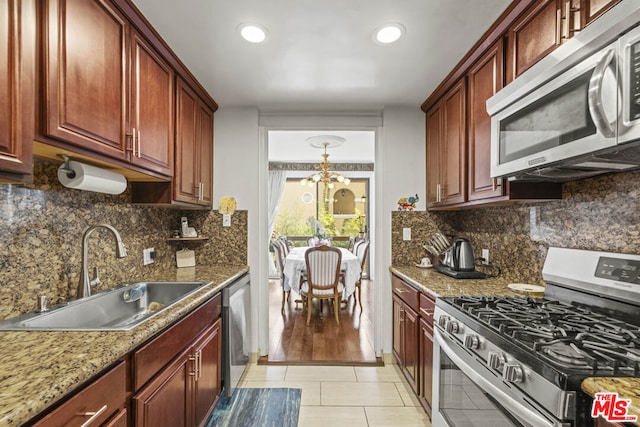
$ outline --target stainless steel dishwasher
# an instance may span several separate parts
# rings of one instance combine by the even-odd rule
[[[250,316],[250,275],[246,274],[232,284],[223,289],[222,293],[223,339],[223,353],[222,358],[223,368],[222,373],[223,385],[226,397],[231,397],[238,384],[248,363],[250,347],[249,338]]]

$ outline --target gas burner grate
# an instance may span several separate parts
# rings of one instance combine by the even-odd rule
[[[454,305],[510,342],[530,351],[550,363],[563,368],[617,374],[638,375],[640,362],[640,327],[582,307],[570,305],[548,298],[536,299],[529,297],[470,297],[463,296],[450,300]]]

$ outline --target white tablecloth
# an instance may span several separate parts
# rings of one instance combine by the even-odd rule
[[[302,270],[306,267],[304,255],[306,250],[310,247],[297,247],[292,249],[285,259],[284,271],[285,277],[284,291],[292,289],[300,294],[300,278]],[[361,267],[360,262],[357,256],[348,250],[343,248],[338,248],[342,251],[341,269],[345,271],[345,291],[343,295],[344,299],[348,298],[355,290],[355,284],[360,277],[361,271]]]

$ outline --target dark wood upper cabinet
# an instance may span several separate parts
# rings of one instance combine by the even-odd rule
[[[126,130],[128,77],[127,70],[128,23],[125,17],[107,1],[81,0],[51,0],[46,5],[45,67],[44,71],[45,87],[45,134],[86,150],[122,160],[128,159]]]
[[[427,191],[427,207],[447,205],[464,202],[466,197],[466,82],[462,78],[457,84],[453,86],[433,108],[427,112]]]
[[[31,182],[33,165],[32,152],[35,124],[36,35],[36,11],[35,0],[7,0],[0,3],[0,53],[0,93],[0,152],[0,182]]]
[[[175,76],[173,71],[163,58],[159,56],[149,43],[136,32],[132,32],[131,65],[131,136],[135,131],[135,139],[132,148],[131,162],[143,167],[169,176],[173,175],[174,137],[174,86]]]
[[[468,72],[468,159],[468,201],[497,197],[504,195],[504,187],[501,179],[492,179],[490,175],[491,157],[491,120],[486,108],[486,101],[503,88],[503,43],[500,39],[486,52]]]
[[[171,61],[145,36],[154,32],[138,30],[115,2],[108,0],[52,0],[44,5],[45,10],[44,53],[46,59],[43,72],[44,101],[42,138],[44,142],[96,161],[117,160],[116,164],[162,180],[168,180],[174,171],[175,127],[175,86],[176,74]]]
[[[542,0],[534,3],[509,29],[507,33],[506,78],[507,83],[512,81],[559,46],[562,42],[563,27],[562,12],[563,0]]]
[[[176,144],[177,149],[175,178],[174,183],[174,200],[210,206],[212,201],[213,159],[213,113],[187,84],[179,80],[177,85]]]
[[[612,7],[622,0],[580,0],[580,16],[582,19],[582,27],[584,27],[596,19]]]

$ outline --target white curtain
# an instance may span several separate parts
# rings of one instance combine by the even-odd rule
[[[275,170],[269,172],[269,221],[268,225],[269,241],[273,232],[276,217],[281,199],[284,191],[287,175],[286,171]],[[278,272],[272,257],[269,257],[269,277],[278,277]]]

